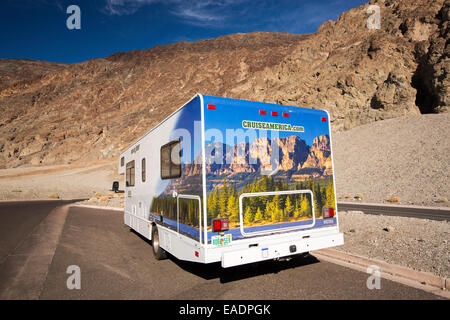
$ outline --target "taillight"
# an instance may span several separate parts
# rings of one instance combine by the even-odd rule
[[[217,218],[219,219],[214,219],[212,220],[213,232],[220,232],[227,231],[229,228],[229,223],[227,218]]]
[[[334,216],[334,208],[330,207],[325,207],[327,208],[323,208],[323,218],[333,218]]]

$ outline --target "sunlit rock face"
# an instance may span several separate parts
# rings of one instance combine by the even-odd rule
[[[124,148],[172,113],[196,93],[290,105],[324,109],[330,113],[332,131],[343,131],[366,123],[413,114],[448,111],[450,62],[448,58],[449,0],[412,0],[390,1],[370,1],[380,8],[381,29],[367,29],[367,20],[371,14],[367,12],[368,4],[344,12],[337,21],[324,22],[315,34],[262,33],[235,34],[194,42],[181,42],[144,50],[135,50],[75,64],[66,64],[24,60],[0,60],[0,168],[13,167],[29,164],[40,165],[117,157]],[[296,165],[321,166],[330,171],[330,164],[316,153],[308,155],[308,159],[280,159],[280,167],[286,171]],[[238,163],[238,158],[227,170],[258,170]],[[295,147],[298,142],[288,142],[280,148],[285,156]],[[244,148],[243,153],[254,151]]]

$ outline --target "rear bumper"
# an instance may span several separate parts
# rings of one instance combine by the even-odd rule
[[[226,268],[251,263],[284,257],[299,253],[307,252],[336,246],[343,245],[344,241],[342,233],[333,233],[326,235],[322,235],[318,237],[314,237],[302,239],[296,239],[288,240],[278,243],[271,243],[266,245],[262,244],[256,247],[249,248],[225,252],[222,254],[221,265]],[[295,245],[295,251],[293,252],[294,247]]]

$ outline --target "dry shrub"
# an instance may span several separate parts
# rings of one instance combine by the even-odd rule
[[[395,196],[391,197],[392,198],[387,199],[387,201],[393,203],[397,203],[399,202],[399,198]]]

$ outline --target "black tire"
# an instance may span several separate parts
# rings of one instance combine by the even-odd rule
[[[154,255],[157,260],[162,260],[167,258],[167,255],[165,250],[160,247],[159,236],[157,226],[153,226],[152,231],[152,246]]]

